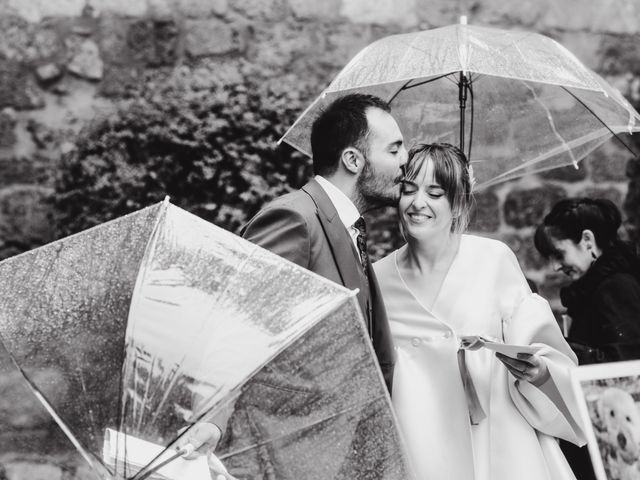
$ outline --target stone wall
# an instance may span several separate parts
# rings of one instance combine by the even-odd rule
[[[126,101],[134,85],[151,75],[185,67],[196,76],[199,68],[215,71],[221,81],[242,75],[242,62],[259,63],[267,74],[290,82],[298,78],[313,78],[322,86],[362,47],[389,34],[432,28],[457,22],[460,14],[467,14],[471,24],[533,30],[555,38],[614,85],[635,105],[640,105],[640,3],[635,0],[521,0],[517,5],[506,0],[324,0],[0,0],[0,257],[7,257],[54,239],[51,199],[59,155],[74,149],[74,141],[94,118],[110,113],[119,102]],[[531,246],[531,230],[556,199],[569,195],[605,195],[622,206],[630,187],[626,172],[640,171],[629,152],[611,140],[581,163],[580,169],[566,168],[505,184],[477,195],[478,211],[471,229],[506,241],[514,248],[525,270],[557,308],[557,288],[564,280],[548,271]],[[87,467],[41,409],[32,398],[8,366],[0,378],[0,480],[88,478]],[[626,214],[638,217],[636,202]]]

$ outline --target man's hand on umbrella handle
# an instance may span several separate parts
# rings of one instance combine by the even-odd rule
[[[184,427],[178,432],[181,434],[188,428],[190,429],[179,439],[176,445],[179,448],[187,447],[188,453],[182,457],[188,459],[193,459],[203,455],[207,455],[213,452],[217,445],[222,435],[220,428],[216,424],[204,422],[199,422],[190,427]]]

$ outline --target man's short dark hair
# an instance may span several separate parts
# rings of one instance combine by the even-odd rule
[[[311,134],[311,144],[314,175],[331,175],[336,172],[339,164],[340,155],[345,148],[356,147],[366,155],[366,138],[369,132],[369,128],[366,116],[367,109],[376,107],[389,113],[390,107],[386,102],[376,96],[361,94],[350,94],[338,98],[323,110],[314,121]]]

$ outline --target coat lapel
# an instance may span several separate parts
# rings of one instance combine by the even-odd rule
[[[313,200],[317,207],[317,213],[321,224],[328,241],[334,260],[344,286],[350,289],[362,288],[359,272],[359,266],[354,251],[353,243],[345,227],[341,221],[337,211],[333,204],[325,192],[316,180],[312,179],[302,188]]]

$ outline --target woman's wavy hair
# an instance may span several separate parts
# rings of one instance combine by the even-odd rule
[[[446,143],[418,143],[410,149],[405,167],[404,179],[415,181],[426,160],[431,159],[434,166],[434,176],[437,183],[442,187],[449,202],[453,213],[452,232],[462,233],[469,225],[473,203],[472,187],[468,160],[464,153],[456,146]]]

